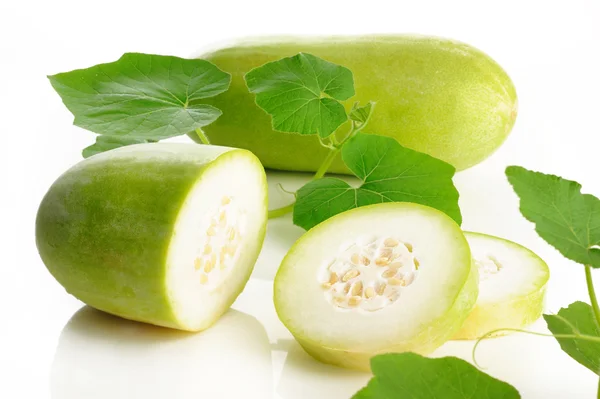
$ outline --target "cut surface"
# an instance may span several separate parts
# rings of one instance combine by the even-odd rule
[[[194,330],[202,329],[209,325],[229,307],[243,288],[253,268],[256,257],[261,248],[266,220],[266,203],[264,173],[255,158],[237,156],[233,153],[222,155],[206,169],[188,196],[177,219],[167,259],[167,288],[174,312],[181,323],[189,329]]]
[[[493,330],[503,328],[522,328],[533,322],[541,316],[546,285],[549,278],[549,269],[545,262],[530,250],[513,242],[500,238],[483,234],[466,232],[465,235],[470,245],[474,263],[477,267],[479,272],[479,296],[475,307],[454,339],[475,339]]]
[[[278,315],[286,326],[311,355],[323,361],[353,368],[368,368],[368,360],[373,354],[388,351],[403,351],[426,352],[432,351],[455,333],[475,302],[477,288],[471,265],[471,255],[466,241],[458,225],[443,213],[425,206],[407,203],[388,203],[362,207],[339,214],[314,228],[301,237],[286,256],[275,279],[274,299]]]

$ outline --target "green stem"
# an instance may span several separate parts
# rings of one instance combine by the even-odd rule
[[[340,151],[341,147],[331,150],[329,152],[323,162],[318,169],[312,179],[313,180],[318,180],[324,176],[331,165],[333,161]],[[268,211],[268,218],[271,219],[280,217],[292,212],[294,207],[294,203],[293,203],[286,206],[272,210]]]
[[[337,146],[341,143],[339,143],[335,134],[332,134],[330,137],[331,143],[334,145],[332,146]]]
[[[321,178],[325,175],[331,164],[340,151],[340,147],[330,151],[317,171],[311,180],[316,180]],[[280,217],[292,212],[294,207],[294,203],[293,203],[286,206],[272,210],[268,211],[268,218],[271,219]]]
[[[355,121],[351,122],[351,127],[349,131],[345,137],[341,140],[341,144],[340,147],[345,143],[359,131],[365,126],[363,124],[358,130]]]
[[[475,356],[477,348],[482,341],[488,337],[495,334],[499,332],[518,332],[533,335],[545,337],[549,337],[571,339],[587,341],[595,342],[600,343],[600,337],[581,334],[549,334],[512,328],[501,328],[490,331],[479,338],[477,340],[472,350],[472,358],[474,363],[477,367],[481,368],[478,363]]]
[[[340,148],[336,148],[335,150],[331,150],[328,154],[319,168],[315,174],[312,180],[316,180],[322,178],[325,174],[331,165],[333,161],[340,151]]]
[[[272,210],[268,210],[268,219],[271,219],[280,217],[285,215],[293,211],[294,205],[294,203],[293,203],[286,206]]]
[[[585,265],[585,271],[586,283],[588,292],[590,299],[591,304],[595,318],[596,325],[600,327],[600,309],[598,303],[597,298],[594,287],[591,272],[591,268],[589,265]],[[600,399],[600,379],[599,379],[597,391],[597,398]]]
[[[195,131],[197,135],[203,144],[208,145],[210,145],[210,142],[208,138],[205,134],[200,128],[196,128]]]
[[[312,179],[313,180],[317,180],[323,177],[327,172],[332,163],[341,150],[341,149],[346,142],[364,128],[366,123],[358,128],[354,122],[352,122],[352,127],[348,133],[341,142],[338,143],[337,140],[331,139],[335,148],[330,150],[323,162],[318,169]],[[293,203],[286,206],[268,211],[268,217],[269,219],[281,217],[293,211],[294,203]],[[321,144],[325,145],[321,139]],[[331,147],[327,146],[325,147],[329,148]]]
[[[591,272],[591,268],[589,265],[585,265],[585,270],[586,282],[589,295],[591,304],[594,314],[597,325],[600,326],[600,307],[599,307],[593,283]]]

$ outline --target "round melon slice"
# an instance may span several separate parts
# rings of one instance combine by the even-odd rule
[[[476,339],[493,330],[505,328],[523,328],[538,319],[542,315],[546,285],[549,279],[549,270],[547,265],[543,260],[530,250],[518,244],[498,237],[477,233],[466,232],[465,235],[470,245],[474,263],[479,270],[479,295],[475,307],[454,339]]]
[[[248,280],[263,242],[267,217],[267,194],[264,168],[250,151],[222,147],[169,143],[157,143],[127,146],[90,157],[76,165],[57,179],[43,199],[36,219],[36,241],[41,258],[51,273],[68,292],[92,307],[125,318],[183,330],[197,331],[207,328],[230,307]]]
[[[344,367],[368,370],[370,357],[380,353],[409,351],[424,354],[430,353],[456,333],[474,305],[477,295],[477,270],[472,266],[469,246],[459,226],[450,218],[441,212],[430,207],[409,203],[387,203],[358,208],[339,214],[316,226],[299,239],[285,257],[275,279],[274,288],[274,301],[279,318],[308,353],[320,361]]]

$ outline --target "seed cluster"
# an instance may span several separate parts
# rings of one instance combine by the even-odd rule
[[[344,249],[332,262],[328,263],[321,277],[320,282],[326,297],[334,306],[344,309],[360,309],[368,311],[376,311],[396,301],[400,296],[402,289],[412,284],[417,276],[420,262],[414,257],[412,245],[392,237],[373,237],[367,238],[361,237]]]
[[[482,259],[473,259],[474,262],[478,269],[479,273],[479,280],[484,281],[488,279],[492,276],[500,272],[502,268],[502,264],[493,256],[489,255]]]
[[[194,261],[194,269],[200,273],[199,279],[201,284],[215,283],[221,280],[224,272],[228,271],[234,260],[237,255],[238,249],[241,239],[240,229],[243,227],[244,219],[239,211],[235,206],[231,197],[224,196],[216,212],[211,216],[209,225],[205,232],[206,240],[204,247],[200,248]]]

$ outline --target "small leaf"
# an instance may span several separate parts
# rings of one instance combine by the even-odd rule
[[[568,308],[562,308],[557,315],[543,315],[549,330],[554,334],[572,334],[576,333],[589,336],[600,337],[600,330],[595,320],[592,308],[589,304],[579,301],[569,305]],[[584,340],[568,338],[556,338],[564,352],[565,352],[575,360],[596,374],[600,375],[600,343]]]
[[[308,229],[337,214],[354,208],[377,203],[390,202],[412,202],[430,206],[445,212],[460,225],[462,219],[458,203],[459,195],[452,181],[455,170],[453,166],[430,156],[401,146],[394,138],[358,133],[342,147],[342,158],[351,171],[364,182],[359,188],[353,188],[348,183],[336,178],[326,178],[315,180],[300,188],[294,208],[294,223],[299,226]]]
[[[365,126],[371,116],[374,105],[373,101],[368,103],[364,106],[360,106],[358,102],[353,105],[353,107],[349,114],[349,119],[357,123],[358,127]]]
[[[87,158],[93,155],[121,147],[136,144],[146,143],[153,142],[149,140],[116,136],[109,136],[101,135],[97,136],[95,144],[92,145],[85,148],[82,152],[83,157]]]
[[[371,368],[374,376],[367,385],[351,398],[354,399],[464,399],[468,398],[479,399],[517,399],[521,397],[518,391],[509,384],[494,378],[476,368],[467,362],[456,357],[428,358],[412,353],[403,353],[399,354],[385,354],[376,356],[371,359]]]
[[[581,193],[581,185],[574,181],[567,180],[557,176],[534,172],[518,166],[511,166],[506,169],[506,174],[515,191],[520,198],[520,210],[524,217],[536,225],[536,232],[546,241],[553,246],[565,257],[579,263],[597,268],[600,267],[600,251],[597,247],[600,243],[600,200],[592,195]]]
[[[323,138],[327,137],[331,134],[342,124],[347,121],[347,116],[343,105],[339,102],[354,96],[354,88],[352,72],[347,68],[328,62],[310,54],[300,53],[294,56],[265,64],[250,71],[244,76],[250,92],[256,93],[256,104],[271,116],[273,128],[278,131],[303,134],[317,134]]]
[[[208,61],[137,53],[126,53],[118,61],[50,76],[49,80],[75,118],[73,124],[97,133],[112,136],[125,136],[130,138],[158,140],[185,134],[211,123],[221,115],[221,111],[214,107],[201,103],[202,99],[214,96],[227,90],[231,79],[230,75],[222,71]]]

